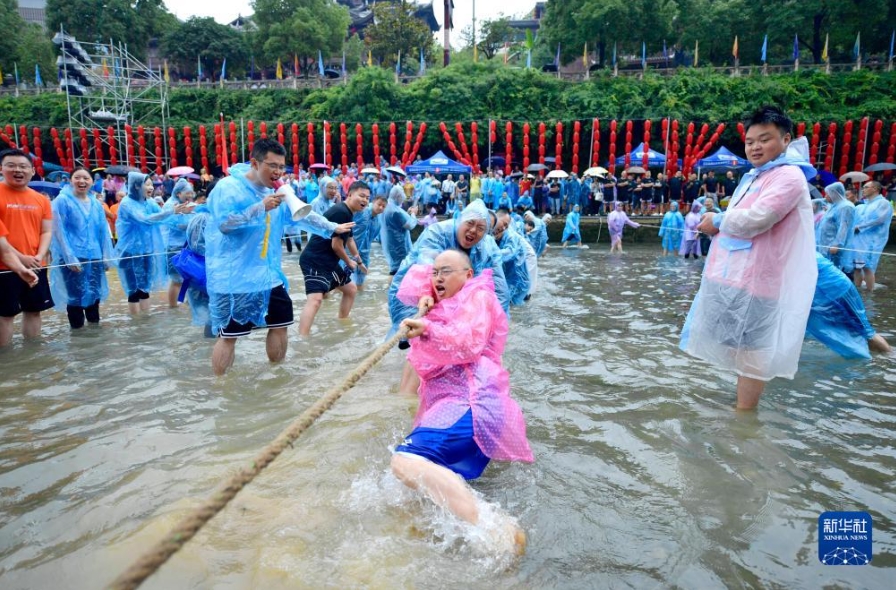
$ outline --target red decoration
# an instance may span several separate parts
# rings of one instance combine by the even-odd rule
[[[19,135],[20,137],[19,142],[20,144],[19,149],[20,149],[27,154],[30,153],[28,142],[27,126],[21,125],[19,129]]]
[[[406,166],[410,163],[409,161],[413,136],[413,123],[410,121],[406,121],[406,127],[405,140],[404,147],[401,159],[401,165]]]
[[[608,169],[612,175],[615,171],[615,162],[617,130],[617,120],[612,120],[610,126],[611,131],[610,134],[609,157],[609,162]]]
[[[858,171],[862,171],[865,155],[865,149],[867,141],[869,128],[869,121],[867,117],[864,117],[861,121],[855,155],[854,170]]]
[[[417,137],[411,154],[408,161],[413,162],[418,152],[421,146],[422,140],[425,134],[427,127],[426,123],[422,122],[419,127]]]
[[[572,173],[578,173],[579,163],[580,134],[581,126],[580,121],[575,121],[573,127],[573,144],[572,167]]]
[[[200,152],[202,167],[208,170],[210,169],[209,164],[207,148],[207,136],[206,129],[204,125],[200,125],[198,128],[200,147]]]
[[[324,123],[325,153],[324,156],[326,165],[332,168],[332,140],[331,125],[327,120]]]
[[[593,129],[592,131],[593,137],[591,160],[588,167],[598,166],[599,160],[600,136],[600,120],[596,118],[592,121]]]
[[[346,175],[348,168],[348,155],[347,132],[347,128],[345,123],[340,123],[340,143],[341,161],[342,173]]]
[[[643,146],[643,150],[642,165],[646,168],[648,167],[649,159],[649,149],[651,121],[649,119],[644,121]]]
[[[148,173],[146,146],[146,140],[143,126],[139,125],[137,129],[137,142],[139,146],[140,169],[144,174]]]
[[[538,146],[539,163],[543,165],[545,160],[545,155],[546,147],[545,149],[546,135],[546,126],[543,122],[539,123],[538,130],[538,140],[539,148]],[[543,170],[542,173],[543,176]]]
[[[496,129],[496,122],[493,120],[489,120],[489,141],[491,145],[497,142]]]
[[[896,158],[896,121],[891,126],[889,143],[886,162],[890,163],[894,163],[894,158]]]
[[[33,138],[33,149],[35,157],[35,168],[40,176],[44,176],[43,163],[43,157],[41,141],[41,130],[37,127],[32,128]]]
[[[473,157],[473,162],[474,170],[478,173],[480,170],[479,164],[478,149],[478,127],[475,121],[471,123],[471,145]]]
[[[294,122],[290,125],[291,137],[291,152],[294,173],[298,179],[300,163],[299,150],[300,149],[299,132],[298,124]]]
[[[188,126],[183,126],[183,135],[185,159],[185,163],[187,166],[194,167],[193,150],[191,132],[191,128]]]
[[[315,163],[315,158],[314,154],[315,150],[314,139],[314,124],[310,122],[306,125],[307,132],[307,136],[308,144],[307,148],[308,156],[308,161],[309,167]]]
[[[396,126],[394,122],[390,122],[389,129],[390,134],[389,138],[390,142],[390,165],[392,166],[396,165],[397,161],[397,145]]]
[[[512,160],[513,156],[512,141],[512,131],[513,127],[512,122],[508,121],[505,125],[505,175],[509,175],[512,170]]]
[[[102,139],[100,130],[95,128],[92,132],[94,147],[94,158],[98,167],[105,167],[105,163]],[[39,140],[39,129],[35,128],[35,141]],[[35,154],[37,150],[36,143],[35,144]]]
[[[530,125],[527,121],[523,126],[523,170],[525,170],[529,167],[530,163],[530,135],[531,129]]]
[[[464,158],[463,162],[469,165],[469,162],[471,159],[463,131],[463,127],[461,123],[455,123],[455,129],[457,137],[461,147],[461,152]]]
[[[261,138],[266,139],[268,135],[267,132],[267,127],[266,122],[262,121],[259,126],[260,130],[260,134]]]
[[[626,122],[625,146],[624,163],[626,170],[630,165],[632,146],[632,134],[633,122],[630,120]]]
[[[374,159],[373,165],[379,168],[380,162],[379,132],[379,127],[377,123],[373,123],[372,128],[372,136]]]
[[[360,173],[360,169],[363,168],[364,163],[363,156],[362,131],[362,125],[359,123],[357,123],[355,128],[356,136],[356,148],[357,166]]]
[[[562,165],[563,132],[563,123],[558,121],[555,127],[555,169],[561,169]]]

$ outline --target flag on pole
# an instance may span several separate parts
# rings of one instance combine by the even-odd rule
[[[642,41],[642,57],[641,61],[642,69],[646,69],[647,64],[646,59],[646,42]]]
[[[559,70],[560,64],[560,49],[561,47],[559,42],[555,57],[554,64]]]
[[[612,57],[612,65],[615,66],[617,62],[617,45],[615,41],[614,43]]]
[[[419,70],[418,75],[423,76],[426,70],[426,65],[424,53],[421,47],[420,51],[419,64]]]
[[[368,56],[367,63],[368,67],[372,67],[373,63],[372,56],[372,51],[369,50],[368,52]]]
[[[740,59],[739,58],[738,37],[736,34],[732,50],[732,54],[735,60],[736,60]]]
[[[531,49],[528,49],[527,52],[526,68],[528,69],[531,68]]]
[[[227,130],[224,119],[223,113],[220,113],[220,122],[222,146],[222,159],[221,164],[222,174],[226,176],[229,175],[228,153],[227,148]]]
[[[167,60],[164,60],[163,73],[164,71],[163,77],[165,81],[166,85],[170,85],[170,78],[168,65]]]
[[[319,74],[322,78],[325,74],[324,66],[322,58],[322,53],[319,49],[319,55],[318,68]]]
[[[202,72],[201,57],[197,55],[197,81],[200,81],[202,77]]]
[[[861,53],[860,42],[860,32],[859,32],[856,39],[853,50],[853,54],[854,58],[858,59]]]
[[[800,61],[799,60],[800,54],[799,47],[798,34],[795,34],[793,45],[792,59],[796,62]]]
[[[761,50],[761,61],[763,64],[767,62],[768,34],[765,34]]]
[[[109,77],[109,70],[107,62],[105,56],[102,60],[102,75],[105,79]]]
[[[694,62],[694,67],[698,67],[699,61],[699,40],[698,40],[696,41],[695,41]]]
[[[43,86],[43,81],[40,73],[40,69],[39,64],[35,64],[35,84],[39,86]]]
[[[400,75],[401,67],[401,51],[399,48],[398,52],[397,59],[395,67],[395,73],[396,75]]]
[[[473,59],[474,63],[478,63],[478,48],[474,41],[473,46]]]
[[[829,34],[827,34],[826,37],[825,42],[821,56],[822,61],[827,62],[829,61],[828,45],[829,43]]]
[[[294,77],[298,79],[300,71],[299,67],[299,63],[298,59],[297,54],[294,53]]]
[[[343,78],[346,78],[347,76],[346,61],[346,57],[345,50],[343,50],[341,66],[341,71]]]
[[[888,59],[893,59],[896,54],[895,52],[894,54],[894,42],[896,42],[896,31],[895,29],[891,35],[891,39],[889,51]]]
[[[509,49],[508,44],[506,41],[504,44],[504,55],[503,60],[504,64],[508,64],[509,54]]]
[[[225,57],[222,63],[221,73],[219,82],[222,87],[226,78],[226,57]],[[222,115],[222,122],[223,120],[223,113]]]
[[[283,72],[281,59],[278,57],[276,69],[276,79],[281,80],[283,79]]]
[[[669,58],[666,42],[664,38],[663,45],[663,55],[664,61],[668,61],[668,56]]]
[[[15,62],[14,64],[15,84],[17,88],[20,83],[20,80],[18,71],[17,66],[17,62]]]

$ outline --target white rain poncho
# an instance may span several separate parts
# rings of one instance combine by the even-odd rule
[[[318,194],[314,200],[310,202],[313,211],[322,216],[326,213],[327,210],[338,202],[338,198],[332,201],[328,198],[327,187],[330,183],[339,185],[334,179],[328,176],[323,176],[318,183],[319,189]]]
[[[842,250],[851,247],[852,238],[855,221],[855,206],[846,197],[843,183],[837,182],[826,186],[825,191],[831,200],[832,205],[823,215],[816,229],[816,239],[818,251],[836,266],[848,272],[852,270],[851,265],[848,269],[843,263],[849,263],[852,257]],[[831,253],[831,248],[838,248],[837,253]]]
[[[281,269],[281,248],[279,240],[285,227],[293,225],[298,229],[326,237],[331,237],[336,225],[313,212],[298,222],[293,222],[287,204],[283,201],[278,208],[266,212],[262,200],[274,190],[254,184],[245,178],[250,169],[249,165],[240,164],[230,167],[231,176],[218,182],[208,199],[209,217],[205,230],[206,268],[213,333],[217,334],[232,319],[241,324],[251,323],[263,327],[271,289],[281,285],[288,286],[287,280]]]
[[[893,215],[893,208],[889,201],[882,196],[878,195],[863,206],[857,207],[853,238],[851,248],[856,251],[851,253],[855,268],[864,267],[875,273],[879,262],[881,254],[888,241],[891,222]]]
[[[510,294],[510,300],[512,305],[522,305],[531,290],[531,282],[527,260],[527,253],[529,249],[524,244],[528,242],[514,230],[509,224],[497,244],[502,256],[504,274]]]
[[[796,372],[817,277],[813,218],[807,181],[815,175],[815,170],[808,162],[805,137],[793,142],[785,154],[757,169],[753,169],[742,178],[723,217],[705,264],[701,285],[692,305],[681,335],[680,349],[717,367],[734,369],[741,376],[767,381],[775,377],[792,378]]]
[[[457,240],[457,227],[469,220],[484,220],[489,231],[491,223],[490,214],[482,201],[478,200],[465,208],[461,217],[457,220],[446,220],[430,226],[419,236],[408,255],[402,262],[390,286],[388,294],[390,316],[393,324],[390,334],[394,334],[402,320],[413,317],[416,312],[416,307],[404,304],[397,297],[399,287],[404,276],[413,264],[431,264],[440,253],[450,249],[463,250]],[[474,275],[478,275],[487,268],[492,268],[495,292],[505,312],[509,310],[510,296],[503,270],[502,255],[492,236],[487,234],[467,252],[471,260]]]
[[[111,238],[103,207],[98,200],[90,196],[84,202],[77,198],[68,183],[52,203],[53,215],[53,228],[50,249],[54,265],[51,271],[51,290],[56,309],[64,312],[67,306],[87,307],[106,300],[109,291],[105,270],[106,260],[112,259],[112,247]],[[80,272],[67,267],[57,265],[80,265]]]
[[[401,205],[405,196],[403,191],[392,190],[389,195],[387,205],[382,216],[380,235],[382,247],[391,273],[397,272],[402,262],[411,250],[412,244],[410,232],[418,223],[417,219],[402,209]]]
[[[130,296],[139,291],[148,293],[162,288],[166,281],[166,250],[160,226],[174,211],[163,211],[153,199],[146,199],[144,195],[144,186],[147,175],[130,171],[127,182],[128,194],[120,201],[116,223],[117,243],[115,247],[116,261],[122,286],[126,294]]]

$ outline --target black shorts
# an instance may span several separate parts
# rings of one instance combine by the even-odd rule
[[[320,270],[308,265],[300,265],[304,276],[305,294],[325,294],[339,287],[349,284],[351,281],[351,274],[340,265],[336,270],[330,271]]]
[[[273,328],[284,328],[294,323],[293,303],[283,284],[271,289],[264,325],[257,326],[251,322],[247,323],[239,323],[232,319],[225,327],[221,329],[218,335],[223,338],[235,338],[247,335],[254,329]],[[259,296],[258,292],[248,294],[234,294],[234,305],[239,306],[238,298],[243,297],[249,298]]]
[[[43,268],[35,272],[38,276],[38,283],[33,288],[28,286],[18,275],[11,271],[0,271],[0,317],[13,317],[24,311],[30,313],[42,312],[54,306],[49,286],[47,270]]]

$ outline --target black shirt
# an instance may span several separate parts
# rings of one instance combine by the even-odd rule
[[[304,249],[300,257],[300,265],[310,267],[323,272],[333,272],[339,267],[340,259],[333,250],[330,238],[324,238],[313,234],[308,244]],[[326,219],[337,224],[353,222],[353,214],[346,204],[342,202],[335,205],[328,209],[324,215]],[[343,240],[343,246],[352,235],[351,231],[337,235]]]
[[[670,200],[680,200],[682,195],[682,179],[677,177],[673,177],[669,180],[668,187],[669,185]]]
[[[705,188],[705,193],[711,193],[715,194],[717,191],[718,182],[717,179],[708,177],[704,182]]]
[[[725,195],[729,197],[733,195],[733,193],[739,183],[734,179],[729,179],[726,177],[723,181],[724,191],[725,189]]]
[[[689,202],[693,202],[697,197],[699,193],[699,184],[695,181],[689,181],[686,185],[684,190],[685,200]]]
[[[629,180],[621,180],[617,182],[617,199],[621,201],[627,200],[631,184]]]

